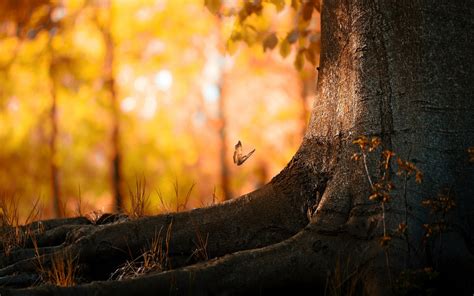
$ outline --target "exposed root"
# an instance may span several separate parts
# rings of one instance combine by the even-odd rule
[[[184,266],[196,247],[195,241],[196,236],[195,229],[191,226],[199,224],[199,233],[212,234],[206,243],[207,251],[210,258],[220,256],[242,250],[257,248],[281,241],[291,236],[308,223],[306,215],[302,207],[304,196],[300,197],[301,201],[299,206],[292,201],[302,193],[291,192],[291,199],[280,190],[271,183],[261,189],[236,200],[212,207],[169,215],[143,218],[105,226],[76,228],[76,230],[86,230],[82,235],[69,235],[69,245],[64,245],[64,250],[78,255],[78,259],[81,264],[89,265],[91,269],[104,268],[98,278],[105,278],[123,262],[129,258],[134,258],[138,256],[143,248],[156,231],[173,222],[173,232],[170,244],[170,256],[173,266]],[[29,258],[0,269],[0,276],[5,276],[20,272],[32,272],[35,268],[36,258]],[[45,265],[51,264],[51,259],[46,255],[42,259]]]
[[[115,271],[127,261],[136,258],[141,258],[145,261],[143,249],[158,232],[172,223],[173,227],[171,237],[159,243],[159,248],[166,250],[167,264],[176,270],[187,265],[241,251],[257,249],[276,244],[293,236],[308,224],[307,210],[309,206],[315,206],[319,201],[318,196],[323,195],[327,183],[330,178],[327,173],[320,173],[323,160],[320,156],[328,151],[326,145],[316,143],[316,145],[303,144],[301,149],[307,155],[301,158],[298,152],[285,170],[268,184],[258,190],[233,200],[207,208],[203,208],[185,212],[127,220],[121,216],[107,216],[104,221],[110,219],[113,223],[105,225],[68,225],[62,226],[49,224],[42,239],[39,235],[35,242],[37,247],[35,255],[31,250],[17,256],[19,260],[4,261],[11,264],[0,269],[0,277],[34,274],[37,267],[37,261],[41,262],[44,269],[53,268],[55,256],[59,252],[72,254],[86,277],[86,281],[106,280]],[[321,152],[314,147],[326,148]],[[315,157],[307,157],[308,153]]]
[[[323,291],[327,281],[327,277],[332,268],[335,258],[346,258],[348,253],[352,251],[367,255],[370,251],[366,244],[351,237],[321,235],[315,226],[310,225],[294,236],[282,242],[261,248],[237,252],[226,256],[190,266],[163,272],[145,275],[138,278],[119,281],[96,282],[89,284],[67,288],[44,286],[31,289],[12,291],[12,295],[126,295],[131,291],[143,295],[155,295],[159,293],[174,295],[230,295],[260,292],[265,292],[288,288],[296,289],[301,288],[310,288],[314,291]],[[350,265],[360,267],[365,263],[355,259]],[[368,258],[371,254],[357,258]],[[298,274],[297,279],[293,274]]]

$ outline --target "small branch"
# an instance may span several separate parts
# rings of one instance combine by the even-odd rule
[[[384,237],[385,237],[387,233],[386,232],[386,228],[385,213],[385,202],[382,201],[381,204],[382,209],[382,213],[383,229]]]
[[[362,153],[364,166],[366,173],[367,177],[371,187],[372,190],[373,188],[373,183],[371,178],[370,175],[367,164],[366,157],[366,153],[364,152]]]

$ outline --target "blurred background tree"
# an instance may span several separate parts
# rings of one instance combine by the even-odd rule
[[[204,206],[246,193],[266,182],[286,164],[299,145],[308,117],[318,58],[319,18],[316,4],[308,8],[298,2],[264,1],[258,7],[229,1],[221,13],[213,14],[198,0],[143,0],[139,1],[95,0],[48,1],[44,0],[6,0],[0,4],[0,197],[19,199],[22,215],[26,215],[34,200],[41,198],[42,218],[100,211],[106,212],[129,207],[136,180],[147,180],[142,183],[150,197],[149,213]],[[255,148],[256,152],[244,165],[237,167],[232,162],[233,147],[240,139],[245,150]],[[185,196],[191,187],[192,191],[189,201]]]

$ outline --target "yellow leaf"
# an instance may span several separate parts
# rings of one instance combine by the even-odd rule
[[[374,193],[369,196],[369,200],[373,201],[378,199],[379,198],[379,194],[378,193]]]
[[[293,31],[289,32],[286,38],[287,39],[289,44],[291,44],[295,43],[298,39],[299,34],[298,30],[291,30]]]
[[[417,183],[422,183],[423,178],[423,174],[419,171],[417,171],[415,175],[415,179]]]
[[[226,49],[227,53],[230,53],[228,54],[233,55],[235,52],[237,48],[237,46],[236,42],[235,42],[231,39],[229,39],[226,43]]]
[[[299,5],[299,1],[297,0],[291,0],[291,7],[296,10],[298,9]]]
[[[366,145],[368,144],[368,140],[367,137],[363,136],[361,136],[359,137],[353,141],[353,145],[354,144],[359,146],[361,150],[365,150]]]
[[[307,21],[311,19],[312,17],[313,8],[314,8],[311,2],[307,2],[309,3],[305,3],[302,8],[302,13],[303,19]]]
[[[273,50],[275,47],[278,43],[278,39],[275,33],[273,32],[264,39],[263,44],[263,48],[264,52],[268,49]]]
[[[299,50],[295,58],[294,64],[297,70],[302,70],[304,63],[304,48],[303,50]]]
[[[285,6],[285,0],[270,0],[271,3],[274,4],[277,10],[277,12],[279,12],[283,10]]]
[[[305,54],[306,59],[311,63],[311,64],[316,65],[316,59],[314,55],[314,52],[313,51],[308,49],[304,52]]]
[[[211,13],[216,14],[219,12],[221,5],[221,4],[220,0],[205,0],[205,5],[209,10]]]
[[[354,153],[351,158],[352,160],[357,161],[360,159],[361,155],[360,153]]]
[[[291,50],[290,45],[287,39],[284,39],[280,44],[280,55],[284,58],[288,56]]]

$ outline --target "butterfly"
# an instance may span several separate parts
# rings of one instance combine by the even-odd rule
[[[235,146],[235,148],[233,156],[233,160],[235,164],[239,166],[243,164],[255,151],[255,149],[254,149],[247,154],[245,155],[242,154],[242,145],[240,141],[238,141],[238,142]]]

